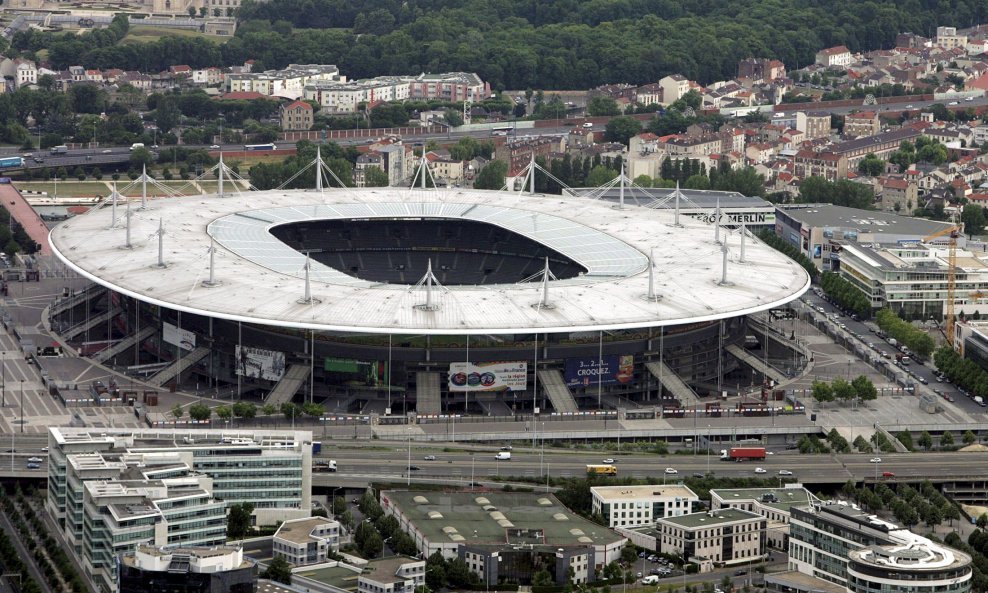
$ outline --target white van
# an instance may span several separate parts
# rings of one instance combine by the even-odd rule
[[[145,145],[142,143],[134,143],[130,148],[131,152],[132,151],[139,148],[145,148]]]
[[[660,578],[656,575],[650,575],[641,579],[641,584],[648,585],[657,584]]]
[[[511,459],[511,453],[502,451],[496,454],[495,459],[499,461],[506,461]]]

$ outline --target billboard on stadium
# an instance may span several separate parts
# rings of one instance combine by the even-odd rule
[[[164,342],[180,348],[187,351],[193,350],[196,346],[196,336],[194,332],[180,328],[167,322],[163,322],[162,337]]]
[[[273,381],[281,380],[285,372],[285,353],[237,345],[235,349],[236,365],[236,375]]]
[[[568,387],[589,387],[599,385],[625,384],[632,381],[634,370],[634,355],[608,355],[601,358],[565,358],[565,366],[564,377]]]
[[[520,361],[514,362],[498,362],[480,363],[458,362],[450,363],[448,378],[448,387],[451,392],[506,391],[524,391],[527,386],[527,363]]]

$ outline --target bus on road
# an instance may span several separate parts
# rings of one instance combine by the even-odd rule
[[[277,150],[277,147],[273,144],[269,143],[267,144],[250,144],[244,145],[244,151],[270,151]]]
[[[0,169],[7,168],[18,168],[23,166],[24,162],[23,157],[4,157],[0,159]]]
[[[617,476],[617,468],[613,465],[587,465],[586,468],[588,474],[611,476]]]
[[[504,136],[513,135],[514,130],[514,126],[496,126],[491,128],[491,136]]]

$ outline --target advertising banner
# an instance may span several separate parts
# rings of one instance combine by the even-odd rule
[[[386,386],[389,376],[388,361],[361,361],[350,359],[324,358],[324,371],[338,376],[333,378],[338,382],[354,382],[368,386]]]
[[[564,377],[568,387],[587,387],[600,385],[608,385],[629,383],[633,379],[634,367],[634,355],[610,355],[600,358],[565,358],[565,368]]]
[[[448,386],[450,392],[505,391],[521,391],[526,389],[527,383],[527,362],[500,362],[480,363],[450,362]]]
[[[164,321],[162,334],[164,342],[180,348],[187,351],[193,350],[196,346],[196,336],[194,332],[178,328],[178,327]]]
[[[281,352],[242,346],[237,345],[235,349],[236,363],[236,374],[247,377],[263,379],[271,381],[279,381],[285,373],[285,354]]]

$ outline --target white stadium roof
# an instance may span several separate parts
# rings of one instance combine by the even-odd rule
[[[744,261],[740,261],[740,233],[721,229],[729,247],[727,284],[722,284],[722,253],[712,226],[682,215],[680,228],[673,225],[673,213],[629,205],[622,209],[610,203],[583,198],[455,189],[366,188],[251,192],[237,195],[172,198],[150,201],[146,210],[131,209],[131,248],[127,249],[124,208],[118,204],[115,227],[109,205],[60,224],[51,233],[52,250],[73,269],[97,283],[142,300],[181,311],[252,323],[330,331],[408,334],[501,334],[608,330],[673,325],[732,317],[779,306],[796,298],[808,288],[809,278],[804,269],[773,249],[748,236]],[[312,302],[303,303],[305,256],[273,237],[269,229],[282,224],[315,220],[376,219],[461,219],[497,225],[551,248],[583,266],[588,273],[548,283],[548,307],[539,305],[543,298],[541,282],[434,288],[429,298],[437,310],[425,310],[426,288],[364,281],[314,261],[310,264]],[[654,288],[659,300],[648,300],[648,252],[654,250]],[[210,242],[216,241],[215,286],[208,286]],[[164,267],[158,267],[158,221],[164,221]]]

